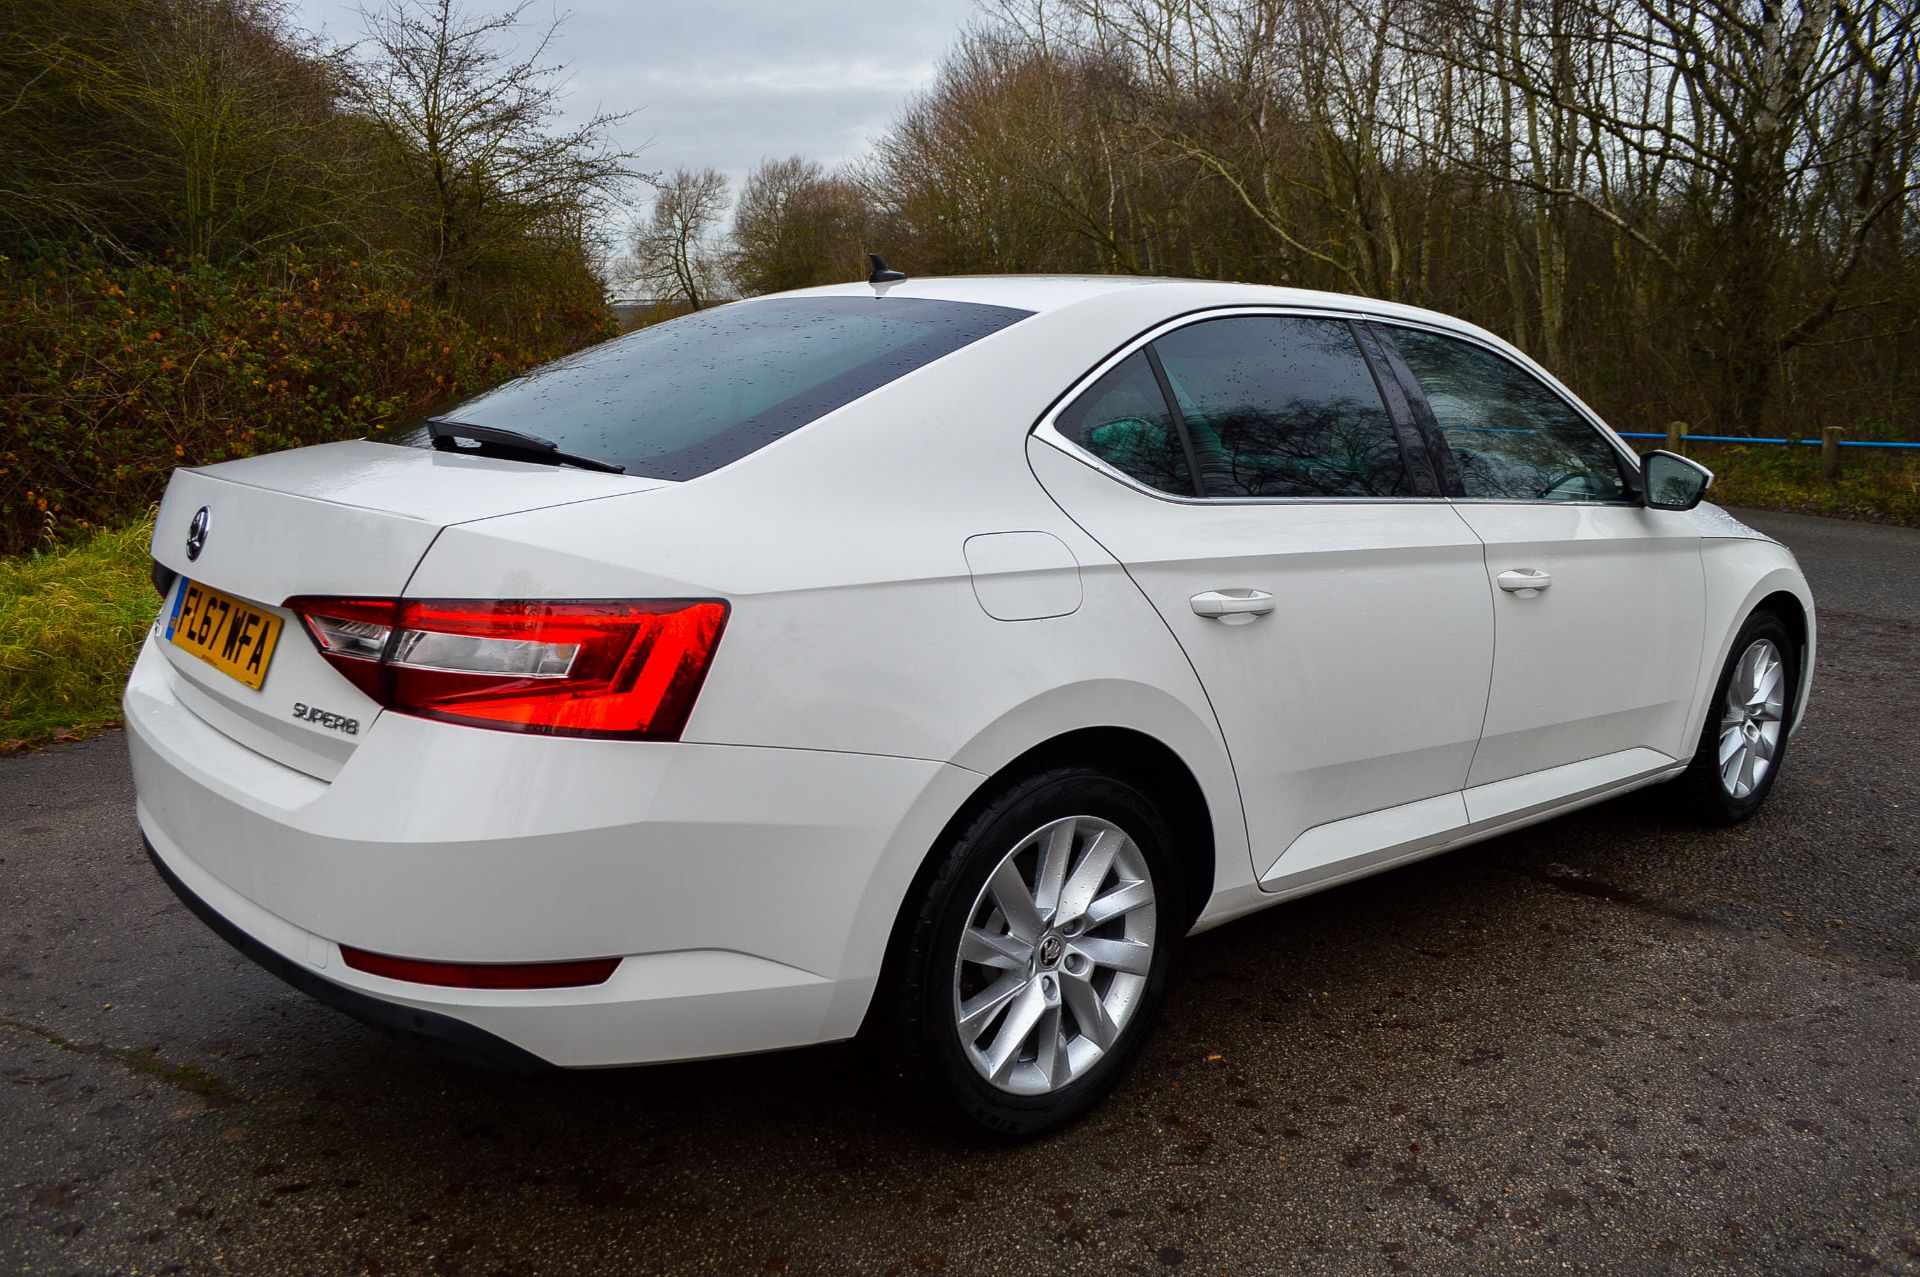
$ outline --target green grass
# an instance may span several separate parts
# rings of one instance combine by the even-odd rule
[[[159,607],[148,578],[150,521],[96,535],[77,546],[0,559],[0,753],[48,740],[65,738],[118,722],[121,690],[143,634]],[[1717,472],[1710,498],[1717,503],[1920,526],[1920,454],[1844,448],[1842,480],[1828,484],[1818,477],[1817,447],[1692,444],[1686,452]]]
[[[1716,480],[1707,498],[1717,504],[1805,513],[1920,527],[1920,450],[1841,448],[1841,477],[1832,484],[1819,478],[1819,448],[1805,445],[1756,445],[1689,444],[1683,451],[1716,472]]]
[[[121,691],[145,630],[159,607],[149,577],[149,522],[98,534],[73,547],[0,558],[0,752],[50,737],[74,735],[119,721]]]

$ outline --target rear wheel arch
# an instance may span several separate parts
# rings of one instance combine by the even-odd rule
[[[1096,767],[1132,784],[1153,800],[1173,832],[1189,926],[1196,919],[1213,892],[1217,852],[1213,818],[1196,775],[1175,750],[1147,733],[1123,727],[1091,727],[1063,733],[1024,752],[980,786],[967,805],[973,807],[1018,778],[1068,763]]]
[[[1215,875],[1215,823],[1198,779],[1176,751],[1148,733],[1115,726],[1094,726],[1065,732],[1032,746],[983,779],[953,814],[925,853],[896,909],[882,968],[883,983],[897,967],[916,909],[942,859],[943,851],[993,799],[1022,779],[1068,764],[1098,768],[1132,784],[1153,800],[1173,833],[1187,923],[1190,927],[1212,895]],[[868,1019],[881,998],[869,1004]]]

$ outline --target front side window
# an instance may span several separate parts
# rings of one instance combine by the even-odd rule
[[[701,311],[634,332],[556,361],[445,411],[441,418],[467,425],[502,427],[554,441],[564,451],[622,464],[628,473],[675,480],[694,478],[732,462],[926,364],[1029,316],[1028,311],[990,305],[915,298],[827,297],[748,301]]]
[[[1401,442],[1349,326],[1340,320],[1276,316],[1240,316],[1201,321],[1166,335],[1154,343],[1191,441],[1207,497],[1389,497],[1413,495]]]
[[[1063,436],[1102,461],[1148,487],[1178,495],[1193,495],[1194,488],[1184,445],[1145,353],[1136,352],[1108,371],[1056,418],[1055,429]]]
[[[1548,385],[1515,363],[1474,343],[1426,331],[1396,327],[1387,330],[1419,383],[1459,467],[1465,496],[1470,498],[1533,501],[1611,501],[1628,497],[1618,454],[1599,432]]]

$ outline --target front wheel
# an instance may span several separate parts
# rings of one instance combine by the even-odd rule
[[[920,900],[902,953],[894,1029],[910,1070],[946,1096],[972,1121],[1001,1135],[1030,1137],[1083,1114],[1111,1090],[1143,1044],[1160,1007],[1184,916],[1167,825],[1148,796],[1125,780],[1091,768],[1067,767],[1044,772],[1012,786],[984,809],[947,848]]]
[[[1798,649],[1786,625],[1772,612],[1759,612],[1748,619],[1735,640],[1715,690],[1695,756],[1687,771],[1675,783],[1676,795],[1686,813],[1711,824],[1730,824],[1749,817],[1763,803],[1776,781],[1784,759],[1799,681]]]

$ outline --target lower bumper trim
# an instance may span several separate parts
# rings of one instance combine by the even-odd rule
[[[420,1039],[438,1054],[469,1064],[524,1073],[548,1072],[556,1067],[524,1049],[475,1026],[446,1015],[381,1000],[325,979],[303,964],[288,959],[247,934],[194,893],[163,861],[148,838],[142,836],[143,847],[161,878],[201,921],[249,959],[300,991],[372,1027],[394,1035]]]

